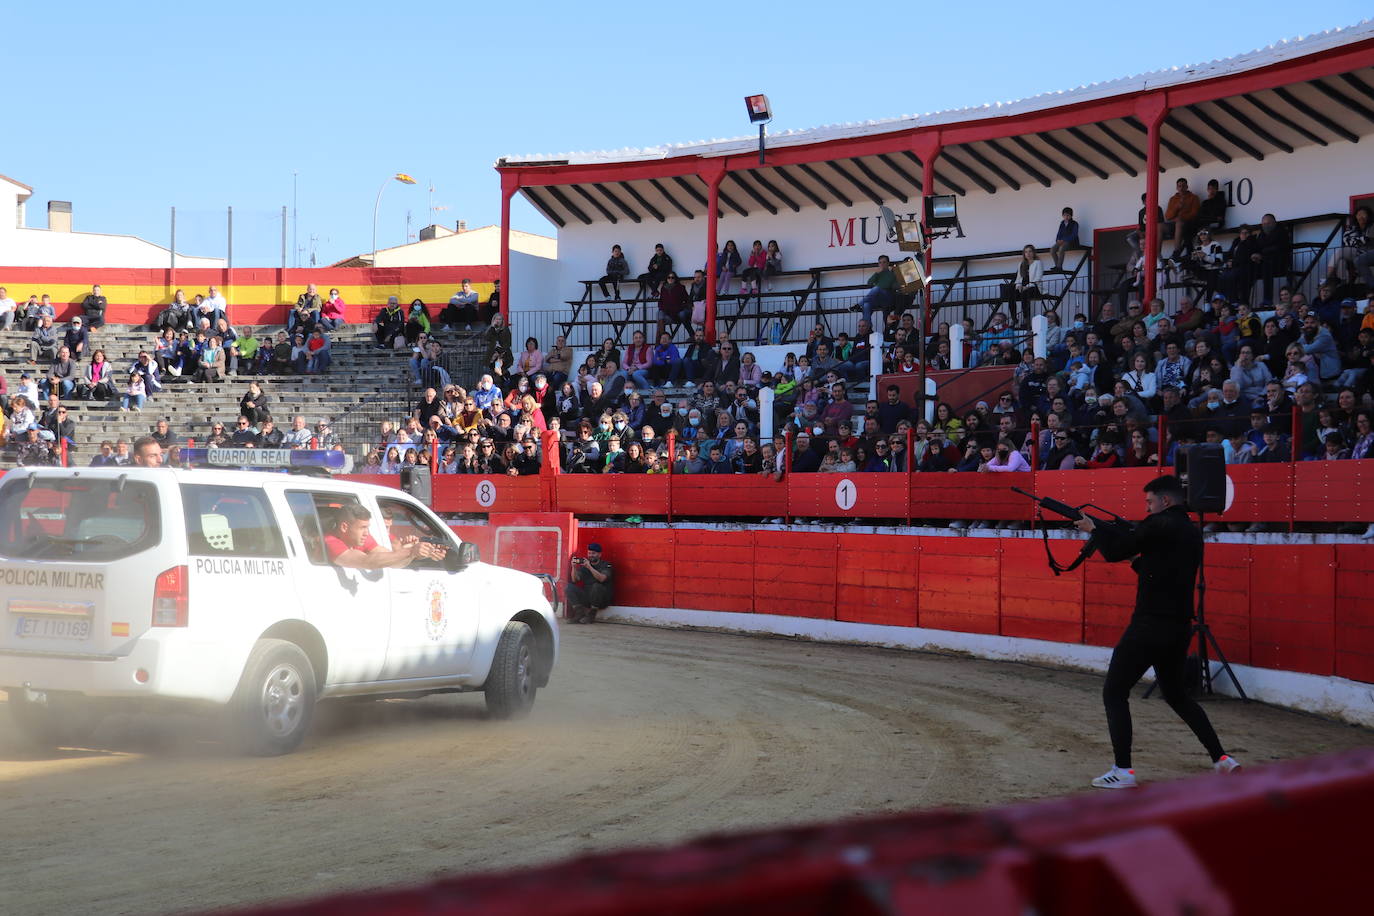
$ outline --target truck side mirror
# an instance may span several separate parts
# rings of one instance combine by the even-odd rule
[[[451,572],[458,572],[475,563],[480,561],[480,550],[477,544],[463,541],[456,550],[450,550],[446,556],[446,568]]]

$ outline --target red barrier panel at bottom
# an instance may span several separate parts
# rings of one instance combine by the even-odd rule
[[[416,889],[356,894],[256,911],[301,916],[465,916],[469,914],[538,912],[545,916],[583,916],[673,913],[682,916],[753,916],[758,913],[821,914],[883,914],[976,913],[988,916],[1053,913],[1059,916],[1098,916],[1103,913],[1212,914],[1357,912],[1366,896],[1367,825],[1374,819],[1374,751],[1362,750],[1332,757],[1282,763],[1221,781],[1212,775],[1126,793],[1083,794],[1059,800],[976,812],[932,812],[701,840],[675,849],[617,852],[519,872],[451,879]]]

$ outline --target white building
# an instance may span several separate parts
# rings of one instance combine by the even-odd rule
[[[752,240],[778,240],[786,268],[803,272],[775,284],[775,293],[749,314],[789,309],[799,320],[820,301],[839,311],[856,298],[878,255],[903,258],[879,215],[881,205],[901,215],[919,213],[927,195],[955,195],[963,235],[937,239],[932,251],[938,319],[985,316],[999,280],[1015,263],[1008,257],[1030,242],[1043,252],[1052,244],[1062,207],[1073,207],[1086,249],[1068,261],[1081,270],[1054,278],[1072,311],[1095,309],[1119,273],[1144,193],[1165,205],[1180,177],[1199,195],[1213,178],[1231,199],[1225,226],[1257,223],[1266,212],[1293,223],[1297,282],[1314,286],[1316,258],[1355,203],[1374,196],[1370,142],[1374,135],[1374,20],[1283,43],[1228,59],[1164,70],[1006,103],[881,121],[784,132],[768,137],[767,163],[759,165],[756,137],[602,152],[511,157],[498,161],[504,201],[519,193],[559,228],[559,293],[565,303],[584,296],[583,282],[601,277],[612,244],[623,245],[633,276],[645,271],[655,243],[664,243],[681,277],[714,264],[713,250],[732,238],[746,257]],[[576,344],[613,333],[610,320],[626,313],[594,292],[594,302],[563,306],[581,322]],[[625,328],[653,324],[655,308],[639,305]],[[738,305],[727,299],[717,314],[731,321]],[[747,317],[734,334],[752,337],[756,325]],[[852,331],[852,321],[833,313],[831,322]]]
[[[31,187],[0,174],[0,267],[79,267],[168,268],[171,263],[171,252],[166,248],[134,236],[73,231],[72,204],[62,201],[50,201],[48,207],[48,227],[33,228],[26,226],[26,209],[33,192]],[[225,259],[186,256],[178,253],[175,264],[179,268],[225,268]],[[12,220],[2,216],[9,213],[15,214]]]

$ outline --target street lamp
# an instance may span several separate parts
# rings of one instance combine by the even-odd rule
[[[374,211],[372,227],[372,259],[371,266],[376,267],[377,240],[377,221],[380,203],[383,193],[389,182],[393,180],[412,185],[416,184],[415,179],[404,173],[398,173],[385,180],[380,187],[374,205]]]

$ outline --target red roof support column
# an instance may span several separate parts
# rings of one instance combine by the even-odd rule
[[[716,339],[716,313],[717,259],[719,204],[719,187],[726,173],[726,162],[723,158],[703,163],[701,177],[708,183],[707,244],[707,286],[704,324],[707,342],[714,343]]]
[[[922,198],[920,202],[921,210],[917,217],[924,225],[926,219],[925,212],[925,198],[934,195],[935,173],[935,163],[942,150],[941,134],[937,131],[931,133],[918,135],[913,141],[913,151],[922,161]],[[927,240],[923,268],[927,277],[931,276],[933,261],[933,242],[930,235],[930,227],[925,225],[925,236]],[[923,341],[930,335],[931,314],[928,308],[923,307],[922,311]],[[917,401],[923,404],[925,395],[924,380]],[[928,301],[928,289],[922,292],[923,302]],[[922,347],[921,363],[924,368],[926,356]]]
[[[1157,266],[1159,255],[1159,224],[1157,211],[1159,204],[1160,134],[1162,125],[1169,112],[1166,98],[1162,92],[1139,97],[1136,102],[1137,117],[1148,125],[1146,180],[1146,203],[1145,238],[1141,240],[1145,261],[1144,268],[1143,299],[1147,303],[1156,296]]]
[[[502,190],[501,205],[500,257],[499,269],[501,284],[500,310],[504,321],[509,326],[509,309],[511,300],[510,279],[510,213],[511,199],[518,190],[520,185],[518,175],[512,173],[502,172],[501,177]]]

